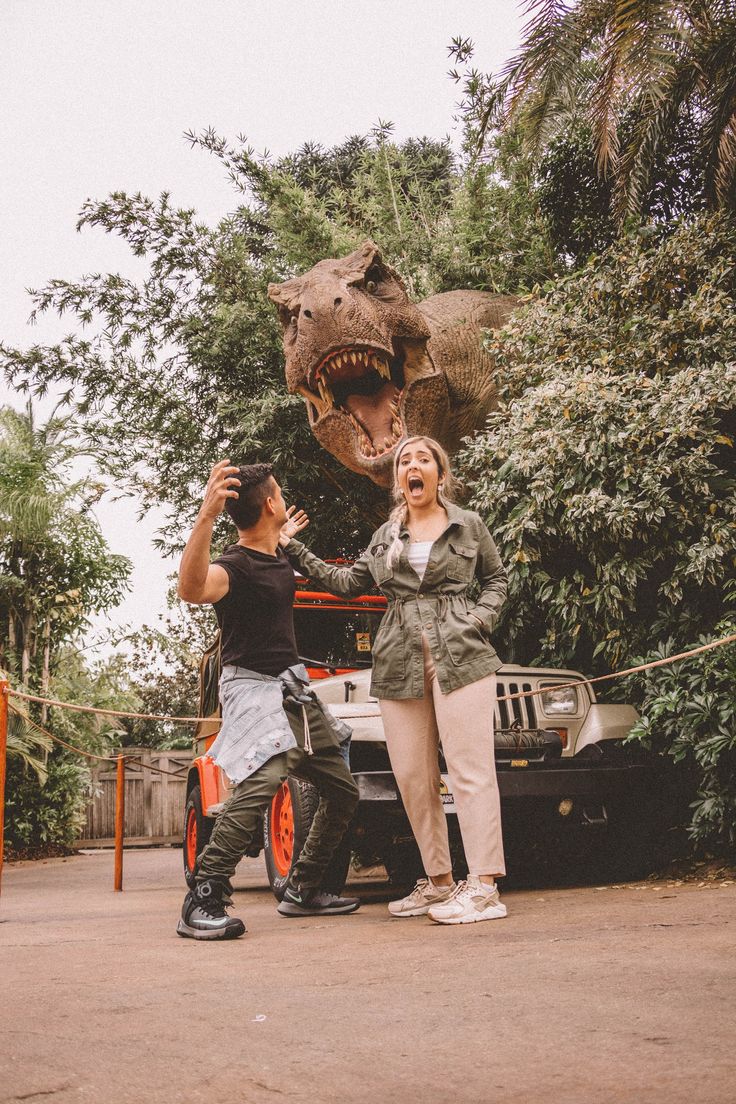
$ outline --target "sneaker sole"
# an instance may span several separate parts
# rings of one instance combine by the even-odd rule
[[[392,911],[389,905],[388,911],[390,915],[395,918],[416,917],[427,915],[431,906],[429,905],[423,907],[419,907],[409,910],[397,912]]]
[[[400,911],[392,911],[392,904],[396,905],[398,902],[389,903],[388,910],[390,915],[397,918],[406,917],[415,917],[427,915],[430,909],[443,904],[448,900],[449,893],[439,898],[436,898],[432,901],[422,906],[416,906],[413,908]]]
[[[355,912],[360,907],[360,903],[328,909],[320,908],[311,909],[307,907],[294,904],[283,900],[277,907],[277,912],[284,917],[315,916],[343,915]]]
[[[476,913],[472,915],[464,915],[459,917],[441,918],[435,917],[428,913],[429,917],[434,923],[452,925],[466,924],[489,920],[504,918],[507,916],[507,910],[504,905],[500,905],[491,910],[486,910],[481,913]]]
[[[244,934],[247,929],[242,924],[242,931],[232,927],[220,929],[205,930],[191,927],[181,919],[179,919],[176,930],[178,935],[182,937],[191,938],[199,940],[222,940],[238,938]]]

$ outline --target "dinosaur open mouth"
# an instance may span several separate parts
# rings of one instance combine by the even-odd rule
[[[349,421],[357,440],[358,450],[364,458],[373,459],[390,452],[405,432],[401,409],[401,401],[405,383],[403,350],[393,357],[377,347],[348,346],[333,350],[309,373],[308,385],[298,388],[307,400],[310,421],[313,426],[331,410],[341,414]]]

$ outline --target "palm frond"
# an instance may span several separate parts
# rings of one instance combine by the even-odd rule
[[[538,146],[543,137],[555,100],[569,92],[570,82],[574,82],[583,54],[589,43],[584,30],[585,21],[580,19],[578,11],[567,0],[531,0],[526,10],[532,15],[524,30],[525,39],[520,51],[507,65],[503,74],[507,90],[505,115],[510,121],[523,110],[525,129],[531,146]]]
[[[9,706],[7,744],[8,756],[19,760],[26,769],[34,772],[41,786],[45,783],[48,774],[47,767],[47,756],[52,746],[52,742],[48,735],[35,724],[27,714],[13,704]]]
[[[639,118],[631,138],[621,159],[613,193],[614,213],[621,222],[627,215],[639,213],[651,178],[652,168],[658,153],[667,146],[672,137],[683,109],[697,85],[699,77],[696,65],[689,64],[670,74],[669,81],[662,84],[662,94],[657,110],[647,110],[646,106],[639,108]]]

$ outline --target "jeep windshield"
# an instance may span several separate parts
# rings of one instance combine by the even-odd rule
[[[299,657],[316,673],[322,669],[326,675],[338,671],[371,667],[373,642],[386,606],[385,598],[377,595],[367,595],[346,601],[316,590],[298,589],[294,600],[294,622]]]

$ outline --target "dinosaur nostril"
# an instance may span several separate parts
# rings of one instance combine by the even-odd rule
[[[340,297],[336,297],[334,301],[334,306],[339,306],[342,302],[342,298]]]
[[[303,311],[303,313],[307,318],[311,319],[313,316],[312,317],[312,312],[307,309]]]

